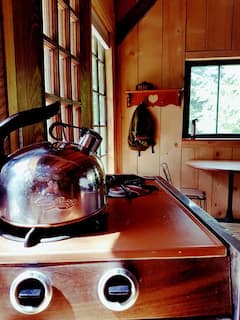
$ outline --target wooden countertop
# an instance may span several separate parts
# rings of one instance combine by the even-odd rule
[[[1,264],[36,263],[47,263],[93,261],[103,261],[125,259],[155,259],[159,258],[166,259],[193,257],[217,257],[226,255],[226,249],[222,243],[171,195],[166,191],[156,182],[151,181],[151,183],[155,183],[160,190],[154,191],[149,195],[136,198],[129,200],[125,198],[109,198],[106,213],[108,217],[108,231],[104,234],[74,238],[55,242],[45,243],[41,243],[29,248],[25,248],[22,243],[0,238],[0,260]]]

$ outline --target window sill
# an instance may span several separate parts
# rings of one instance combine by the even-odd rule
[[[198,141],[240,141],[240,137],[236,138],[226,138],[222,137],[216,138],[215,137],[213,138],[207,137],[209,138],[203,137],[204,138],[198,137],[194,138],[182,138],[182,141],[189,141],[193,142]]]
[[[201,147],[199,146],[207,147],[205,146],[213,147],[217,146],[218,147],[230,147],[235,146],[239,148],[240,146],[240,139],[229,139],[223,138],[225,139],[221,139],[211,138],[213,139],[205,138],[199,138],[195,139],[187,138],[183,138],[182,141],[182,146],[185,147]]]

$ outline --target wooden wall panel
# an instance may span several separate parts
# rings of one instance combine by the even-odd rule
[[[43,52],[41,30],[41,9],[40,2],[35,0],[28,0],[27,2],[22,0],[2,1],[4,39],[6,62],[6,69],[8,100],[8,109],[10,114],[40,106],[44,104],[43,93],[43,80],[42,76],[43,66]],[[44,139],[44,129],[42,123],[33,126],[29,126],[23,129],[23,137],[22,142],[24,146],[35,142]],[[11,138],[11,149],[12,151],[19,147],[18,137],[15,133]]]
[[[163,0],[163,48],[164,48],[162,56],[163,63],[162,76],[162,84],[163,88],[182,88],[184,83],[183,79],[184,75],[185,42],[185,30],[186,12],[185,1],[179,0]]]
[[[159,158],[160,156],[160,163],[167,162],[169,166],[171,173],[172,178],[176,186],[180,186],[180,178],[179,174],[181,165],[181,136],[182,128],[181,124],[182,110],[179,106],[170,105],[169,106],[161,108],[161,120],[160,124],[161,129],[159,141],[160,149]]]
[[[218,0],[217,2],[214,0],[208,0],[208,4],[207,13],[208,17],[207,34],[207,46],[208,50],[223,50],[231,49],[232,24],[233,8],[233,0]]]
[[[121,80],[119,83],[119,102],[118,100],[120,113],[119,116],[121,120],[121,130],[118,137],[121,141],[120,150],[118,150],[118,156],[121,155],[121,167],[119,171],[128,173],[137,172],[137,152],[129,149],[127,140],[128,136],[128,131],[130,123],[130,120],[134,111],[134,108],[127,108],[127,103],[125,91],[127,90],[134,89],[136,84],[138,80],[136,67],[138,59],[138,31],[136,26],[128,35],[124,40],[121,45],[118,49],[118,56],[120,57],[118,65],[118,75]]]
[[[157,145],[155,149],[156,153],[152,155],[150,150],[144,151],[139,159],[135,152],[130,150],[127,145],[127,135],[131,116],[134,108],[126,108],[125,90],[133,90],[138,82],[145,81],[153,83],[161,88],[183,88],[185,58],[221,57],[240,56],[239,40],[240,34],[239,14],[240,8],[240,0],[222,0],[218,1],[210,0],[158,0],[134,29],[128,35],[119,48],[118,62],[120,66],[118,75],[119,93],[119,104],[121,112],[121,143],[122,152],[119,152],[121,158],[119,172],[132,172],[144,174],[160,174],[160,162],[168,162],[174,183],[178,187],[197,187],[206,191],[208,200],[207,204],[209,213],[216,216],[224,215],[226,206],[227,174],[215,176],[212,172],[200,171],[189,168],[186,164],[187,159],[240,159],[240,142],[222,141],[218,143],[214,141],[206,141],[182,142],[182,108],[172,106],[160,108],[152,108],[157,122]],[[240,192],[240,175],[234,179],[234,192],[233,207],[235,216],[240,216],[239,196]],[[133,5],[132,0],[127,3],[118,0],[118,5],[122,10],[120,14],[124,15]]]
[[[138,60],[138,83],[145,81],[152,83],[156,87],[160,88],[162,83],[161,72],[163,62],[161,58],[163,50],[163,44],[161,40],[162,31],[162,15],[158,15],[163,11],[162,1],[157,1],[153,8],[143,17],[138,26],[138,45],[139,49]],[[155,120],[156,130],[156,144],[154,148],[154,152],[153,154],[151,148],[141,153],[141,157],[137,157],[138,163],[138,173],[144,175],[152,175],[159,170],[160,165],[159,160],[160,146],[159,142],[161,131],[160,118],[161,120],[161,108],[155,107],[149,107],[152,114]],[[146,57],[150,57],[155,62],[154,64],[146,63]],[[154,30],[154,33],[151,31]]]
[[[228,187],[228,172],[217,172],[194,169],[186,165],[187,160],[200,159],[216,159],[225,160],[227,159],[240,160],[240,151],[239,153],[240,142],[236,141],[231,143],[226,141],[219,142],[215,141],[208,142],[194,141],[192,142],[183,142],[182,153],[182,159],[181,170],[182,174],[181,185],[183,187],[197,187],[200,189],[205,191],[207,195],[207,211],[212,215],[216,217],[224,217],[226,214]],[[233,212],[235,218],[240,216],[240,203],[239,199],[240,191],[240,175],[236,174],[235,173],[234,180]]]
[[[239,50],[240,50],[240,22],[239,24],[240,18],[240,0],[234,0],[233,13],[233,18],[232,35],[232,49]]]
[[[218,172],[214,173],[213,174],[213,181],[214,179],[212,190],[212,198],[211,207],[210,211],[213,216],[219,218],[224,218],[226,215],[227,205],[227,201],[228,187],[227,189],[228,182],[228,178],[226,173]]]
[[[3,48],[3,33],[1,21],[0,22],[0,121],[1,121],[7,117],[7,98],[6,91],[5,72],[4,53]],[[1,4],[0,6],[0,18],[1,16]]]
[[[102,23],[106,26],[107,30],[111,32],[114,31],[115,27],[115,18],[114,5],[113,0],[103,0],[105,1],[99,0],[92,0],[92,6],[93,8],[100,18]]]
[[[206,24],[207,14],[206,16],[207,10],[207,0],[187,0],[187,10],[186,33],[186,50],[188,51],[201,50],[206,50]]]

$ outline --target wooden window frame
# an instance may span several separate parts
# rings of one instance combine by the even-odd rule
[[[43,6],[43,18],[52,19],[47,25],[48,34],[43,34],[44,41],[45,57],[47,48],[51,57],[49,60],[45,59],[45,88],[51,92],[46,92],[46,101],[49,103],[58,100],[61,102],[61,110],[60,119],[64,119],[67,123],[76,125],[80,127],[83,126],[92,127],[92,109],[91,86],[91,26],[91,10],[89,1],[75,0],[42,0]],[[67,129],[68,133],[68,137],[72,137],[75,139],[78,135],[70,133],[71,129]],[[68,114],[71,107],[71,118],[64,115]],[[52,62],[50,68],[46,65],[48,61]],[[51,119],[51,122],[57,121],[56,117]],[[73,118],[77,113],[77,120]],[[48,12],[51,7],[53,12]],[[48,125],[52,124],[48,120]]]
[[[235,134],[227,133],[226,134],[220,133],[201,133],[191,132],[190,125],[190,97],[191,75],[191,68],[195,66],[218,66],[236,64],[240,64],[240,59],[226,59],[222,60],[218,59],[216,60],[198,60],[194,61],[192,60],[186,61],[185,66],[185,70],[184,101],[183,124],[183,132],[182,134],[183,138],[191,138],[198,139],[196,138],[205,139],[209,139],[220,140],[224,139],[229,140],[236,139],[240,139],[240,133]],[[218,109],[218,103],[217,101],[216,109]],[[217,121],[216,124],[217,126]]]

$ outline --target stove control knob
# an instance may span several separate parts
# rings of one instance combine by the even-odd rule
[[[17,276],[12,283],[10,289],[10,299],[11,303],[15,310],[21,313],[26,314],[36,314],[41,312],[45,310],[48,306],[51,300],[52,296],[52,288],[49,279],[43,274],[37,271],[26,271]]]
[[[129,308],[134,305],[135,301],[137,300],[139,288],[138,282],[136,278],[129,270],[122,268],[117,268],[111,270],[104,274],[100,280],[98,287],[98,295],[100,300],[105,307],[111,310],[116,311],[123,311]]]

